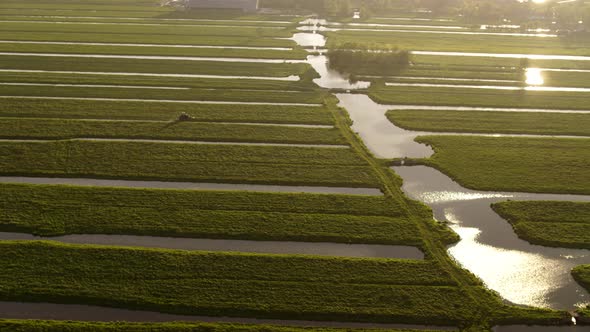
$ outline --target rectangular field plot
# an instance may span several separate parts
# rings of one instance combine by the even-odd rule
[[[326,125],[334,125],[334,119],[325,107],[270,105],[246,105],[230,104],[226,105],[154,102],[75,100],[43,99],[20,99],[2,98],[0,105],[0,117],[75,119],[100,119],[174,121],[184,111],[196,121],[211,122],[239,122]]]
[[[0,184],[0,208],[3,212],[0,216],[0,230],[7,232],[22,232],[48,236],[72,234],[121,234],[203,238],[322,242],[421,245],[422,241],[416,226],[405,214],[402,209],[383,197],[315,194],[286,194],[246,192],[194,191],[99,188]]]
[[[504,191],[515,191],[553,193],[590,194],[590,170],[587,166],[590,162],[590,151],[588,147],[590,139],[584,138],[575,139],[557,138],[508,138],[449,136],[425,136],[416,138],[418,142],[424,143],[432,146],[435,151],[434,156],[424,161],[428,164],[437,168],[451,177],[465,187],[481,190]]]
[[[441,132],[497,133],[516,134],[570,135],[590,136],[590,114],[554,113],[492,112],[448,111],[413,110],[392,110],[387,113],[387,117],[395,124],[405,129],[424,131]]]
[[[0,144],[0,168],[5,175],[29,175],[63,177],[85,177],[187,181],[255,183],[305,185],[318,185],[364,187],[375,187],[379,184],[370,167],[350,149],[255,146],[215,145],[104,141],[60,141],[56,142],[5,142]]]
[[[235,124],[226,124],[187,122],[100,121],[46,119],[6,119],[0,118],[0,138],[25,139],[60,139],[83,138],[115,138],[138,139],[150,139],[225,142],[280,143],[307,144],[323,144],[346,145],[347,143],[338,129],[332,128],[317,128]]]
[[[306,258],[301,259],[280,256],[238,255],[71,246],[40,242],[30,243],[7,242],[2,244],[2,265],[10,272],[0,275],[4,287],[0,297],[7,300],[31,299],[49,302],[81,302],[108,306],[133,308],[183,314],[246,316],[275,318],[391,322],[449,325],[467,319],[475,314],[477,306],[465,297],[465,292],[458,287],[417,285],[423,280],[428,285],[436,278],[445,283],[444,273],[423,273],[431,268],[394,261],[382,260],[371,261]],[[392,269],[400,272],[391,276]]]

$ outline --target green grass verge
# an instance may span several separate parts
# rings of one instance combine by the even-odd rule
[[[444,273],[423,262],[371,259],[351,259],[212,253],[64,245],[48,242],[2,242],[0,256],[4,272],[0,276],[1,283],[0,298],[4,300],[68,303],[80,303],[182,314],[298,319],[410,323],[450,325],[470,322],[477,309],[477,304],[465,297],[465,290],[451,286],[430,286],[438,274],[448,283]],[[490,299],[486,304],[492,306],[499,305]],[[476,286],[465,286],[476,290],[481,289]],[[426,278],[426,286],[419,281]]]
[[[511,90],[502,90],[459,88],[429,87],[390,87],[373,85],[370,90],[370,97],[378,103],[387,104],[400,104],[446,106],[458,106],[520,108],[561,109],[580,109],[584,110],[588,108],[588,93],[572,92],[558,92]]]
[[[556,247],[564,247],[586,249],[590,249],[590,203],[537,201],[523,202],[511,201],[493,204],[492,207],[498,214],[511,223],[518,236],[534,244]]]
[[[265,126],[251,125],[184,122],[128,122],[44,119],[10,119],[0,118],[0,138],[70,139],[75,138],[117,138],[140,139],[189,140],[223,142],[293,143],[300,144],[347,144],[342,135],[337,129]]]
[[[587,166],[590,162],[589,139],[525,138],[470,137],[460,136],[424,136],[416,138],[417,142],[428,144],[434,148],[435,153],[433,157],[424,160],[425,164],[436,168],[445,173],[465,187],[481,190],[580,194],[590,194],[590,170]]]
[[[121,322],[103,323],[95,322],[53,321],[27,320],[0,320],[0,331],[25,332],[61,332],[65,331],[72,332],[114,332],[118,331],[137,332],[266,332],[270,331],[283,332],[345,332],[349,329],[329,328],[291,327],[268,325],[254,325],[202,323],[131,323]],[[382,332],[411,332],[411,330],[387,329],[381,329]],[[355,327],[354,331],[361,332],[374,332],[374,329],[356,329]],[[435,331],[420,330],[424,332],[437,332]]]
[[[517,112],[438,111],[426,110],[393,110],[386,113],[389,120],[396,125],[405,129],[421,131],[442,132],[494,133],[515,134],[571,135],[590,136],[590,114],[533,113]]]
[[[51,142],[8,142],[0,143],[0,173],[7,175],[16,175],[140,179],[187,181],[256,183],[269,184],[345,186],[360,187],[375,187],[379,185],[373,173],[366,163],[349,149],[336,149],[289,147],[182,144],[131,142],[55,141]]]
[[[23,56],[14,56],[0,56],[0,68],[5,69],[39,70],[112,72],[156,73],[161,74],[191,74],[214,75],[282,77],[305,74],[310,68],[310,64],[302,63],[291,64],[285,63],[252,63],[178,60],[128,59],[84,58]]]
[[[17,185],[5,184],[0,186],[0,230],[8,232],[22,232],[45,236],[53,236],[71,234],[121,234],[205,238],[321,242],[422,245],[422,241],[415,224],[407,218],[402,210],[382,197],[308,194],[281,194],[238,192],[116,189],[59,186]]]
[[[182,112],[186,112],[197,121],[226,122],[249,122],[295,124],[311,124],[330,125],[334,124],[334,119],[325,107],[288,106],[246,105],[185,104],[179,103],[144,102],[111,101],[73,100],[51,100],[1,99],[0,108],[0,116],[4,117],[33,118],[84,119],[145,120],[175,121]]]

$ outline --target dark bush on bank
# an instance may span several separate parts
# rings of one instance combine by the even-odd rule
[[[410,55],[408,51],[395,49],[385,51],[357,50],[346,48],[339,48],[328,52],[329,67],[341,73],[352,75],[375,75],[382,76],[397,75],[406,69],[410,64]]]

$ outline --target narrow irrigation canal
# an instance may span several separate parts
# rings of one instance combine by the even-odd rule
[[[481,278],[487,286],[496,291],[506,300],[516,304],[567,310],[572,310],[583,304],[590,302],[590,295],[574,281],[569,272],[574,266],[590,263],[590,251],[586,250],[551,248],[533,245],[518,238],[507,221],[498,216],[490,207],[491,203],[508,200],[530,200],[579,201],[590,202],[590,196],[532,194],[522,193],[479,192],[463,188],[442,173],[424,166],[409,167],[394,167],[395,172],[404,180],[403,190],[412,198],[422,201],[433,209],[437,220],[449,222],[451,226],[463,239],[449,248],[449,253],[460,264]],[[398,109],[396,105],[380,105],[371,100],[366,94],[336,94],[340,101],[339,105],[347,110],[354,123],[352,129],[357,132],[371,152],[381,158],[424,158],[433,154],[432,149],[413,140],[419,135],[449,135],[437,133],[407,131],[392,124],[384,115],[387,110]],[[352,90],[366,87],[371,83],[365,82],[348,83],[347,79],[327,67],[327,58],[322,55],[311,55],[307,60],[321,76],[314,81],[323,88]],[[297,34],[295,40],[305,47],[323,48],[327,42],[318,32],[325,21],[306,21],[311,32]],[[548,328],[541,330],[537,327],[526,328],[519,326],[497,328],[497,331],[562,331],[570,328]],[[551,55],[507,55],[512,57],[552,59]],[[462,108],[466,110],[523,111],[522,109],[496,109]],[[429,107],[400,106],[399,109],[425,109]],[[482,56],[479,54],[469,54],[457,53],[456,56]],[[530,111],[555,112],[554,110],[523,110]],[[587,56],[572,59],[586,61]]]

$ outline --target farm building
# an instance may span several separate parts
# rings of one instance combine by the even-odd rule
[[[187,9],[207,8],[212,9],[212,8],[219,9],[240,9],[246,12],[254,12],[258,10],[259,0],[187,0]]]

